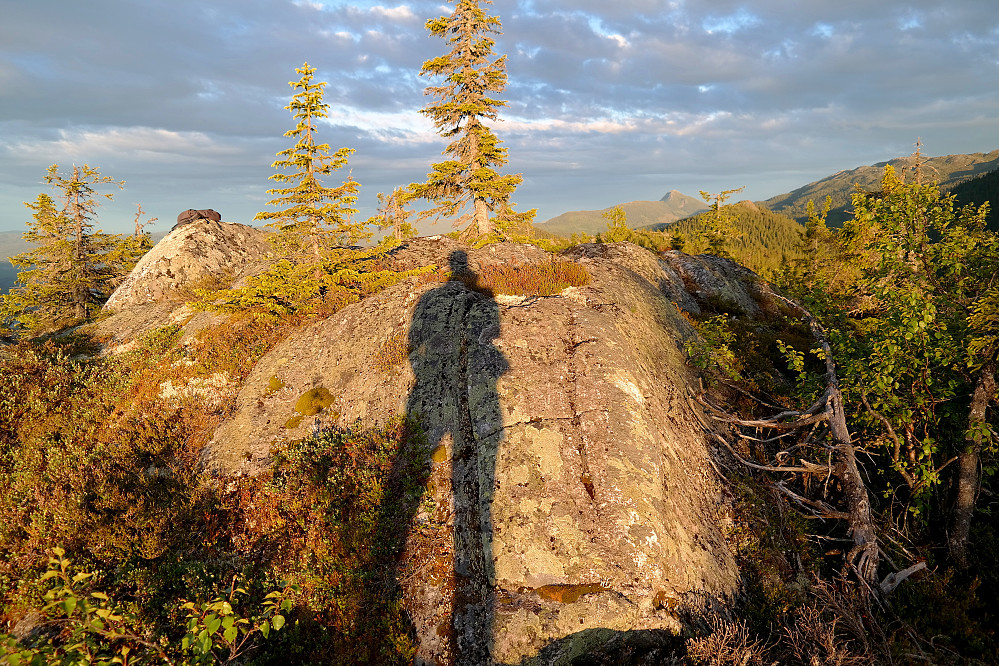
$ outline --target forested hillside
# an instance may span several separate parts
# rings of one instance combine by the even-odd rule
[[[799,256],[802,233],[804,229],[801,224],[789,216],[773,212],[746,200],[727,207],[737,234],[725,247],[735,260],[762,275],[769,275]],[[682,239],[684,252],[692,253],[704,252],[707,246],[701,235],[707,221],[707,214],[703,213],[669,225],[668,229],[674,239]]]
[[[901,177],[910,180],[915,176],[913,172],[917,163],[921,164],[922,176],[926,182],[936,182],[945,190],[968,178],[986,173],[999,167],[999,149],[988,153],[976,153],[929,157],[913,155],[843,171],[761,202],[766,208],[788,215],[804,223],[807,218],[806,207],[809,199],[820,205],[828,195],[832,200],[832,206],[828,216],[828,223],[832,226],[839,226],[848,218],[852,195],[858,188],[862,191],[870,192],[878,190],[881,176],[886,165],[891,165]]]
[[[951,190],[960,204],[965,205],[971,204],[979,206],[988,201],[990,208],[986,219],[988,227],[992,230],[999,232],[999,180],[999,169],[997,169],[956,184]]]

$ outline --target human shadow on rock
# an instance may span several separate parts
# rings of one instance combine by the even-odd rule
[[[490,663],[493,596],[489,581],[493,579],[491,502],[495,481],[495,459],[503,434],[496,380],[509,369],[508,361],[492,342],[500,333],[498,306],[490,291],[479,284],[477,275],[469,268],[466,252],[456,251],[450,255],[451,279],[422,295],[415,309],[409,332],[409,358],[416,381],[407,401],[407,417],[421,426],[430,448],[438,450],[437,460],[450,461],[453,508],[453,564],[448,586],[450,613],[450,626],[437,627],[437,635],[445,638],[440,652],[450,663],[466,665]]]

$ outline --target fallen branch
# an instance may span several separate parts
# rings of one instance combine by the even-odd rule
[[[882,581],[879,587],[883,595],[888,595],[910,576],[919,571],[927,568],[926,561],[920,561],[904,570],[887,575]]]

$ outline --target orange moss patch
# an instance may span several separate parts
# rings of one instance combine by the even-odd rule
[[[478,273],[474,275],[474,284],[468,284],[474,290],[497,294],[536,296],[548,296],[556,294],[571,286],[584,286],[590,283],[590,278],[584,267],[576,262],[563,260],[555,260],[547,262],[521,265],[483,265]]]
[[[547,585],[536,589],[535,592],[543,599],[565,604],[574,603],[579,600],[582,596],[606,591],[610,589],[598,583],[576,585],[564,584]]]
[[[375,359],[375,364],[378,369],[383,372],[388,372],[394,367],[408,360],[410,350],[409,345],[408,337],[405,331],[400,331],[387,339],[376,354]]]

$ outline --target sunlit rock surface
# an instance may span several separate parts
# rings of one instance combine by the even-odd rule
[[[725,600],[736,592],[740,576],[723,532],[728,510],[719,480],[712,468],[704,420],[687,396],[696,380],[685,364],[683,341],[694,332],[677,307],[695,308],[689,291],[697,272],[670,264],[631,244],[582,245],[567,254],[585,266],[593,281],[550,297],[491,296],[474,291],[461,282],[402,283],[292,334],[260,360],[240,390],[235,411],[216,431],[206,461],[221,474],[260,471],[282,443],[305,437],[315,428],[378,423],[405,412],[418,417],[435,451],[425,508],[413,521],[439,527],[412,539],[399,570],[406,605],[420,640],[419,663],[523,663],[537,657],[547,664],[600,638],[642,630],[679,630],[678,606]],[[505,244],[472,250],[446,238],[416,240],[393,254],[399,268],[462,261],[473,274],[494,263],[529,264],[551,258],[535,247]],[[320,387],[331,396],[324,410],[308,416],[295,411],[301,396]]]

